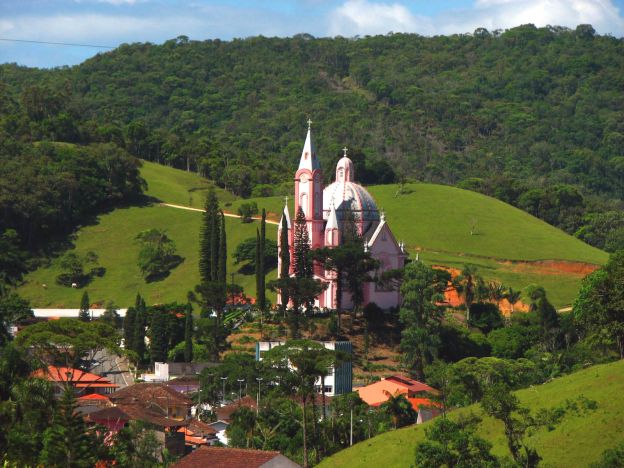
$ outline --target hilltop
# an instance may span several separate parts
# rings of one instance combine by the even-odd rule
[[[533,282],[543,285],[557,306],[570,304],[578,289],[584,265],[599,265],[607,260],[606,254],[521,211],[495,199],[474,192],[433,184],[409,184],[402,186],[395,184],[369,187],[380,208],[385,210],[389,223],[399,239],[404,240],[412,257],[418,256],[430,263],[462,268],[463,263],[475,263],[486,278],[495,278],[520,290]],[[138,290],[151,303],[186,300],[186,292],[198,283],[197,260],[200,219],[200,212],[161,206],[161,202],[200,208],[210,182],[192,173],[145,162],[140,172],[148,183],[147,194],[153,201],[146,205],[121,208],[100,216],[96,223],[80,228],[73,241],[76,251],[83,253],[94,249],[107,273],[101,278],[97,278],[87,287],[92,302],[112,300],[119,306],[131,304]],[[166,229],[185,259],[164,281],[145,284],[135,262],[139,247],[134,238],[138,232],[153,227]],[[38,307],[77,307],[82,291],[56,285],[54,279],[59,272],[56,261],[27,275],[20,293]],[[226,218],[229,258],[228,271],[235,273],[234,280],[243,285],[248,295],[255,296],[255,284],[252,276],[238,273],[231,254],[239,242],[255,235],[257,222],[245,224],[234,218]],[[270,219],[277,221],[283,205],[283,199],[276,197],[242,200],[219,188],[217,192],[226,212],[235,213],[241,203],[257,202],[259,209],[266,208]],[[555,261],[555,267],[562,263],[569,269],[545,268],[543,261]],[[276,228],[269,226],[266,233],[271,239],[276,239]],[[574,274],[574,265],[580,269]]]
[[[597,409],[593,411],[567,414],[561,423],[553,430],[541,429],[529,437],[528,442],[536,448],[543,459],[544,466],[587,466],[597,461],[604,450],[614,447],[624,439],[624,428],[621,423],[624,418],[624,402],[619,396],[624,390],[624,360],[613,363],[595,366],[554,380],[548,383],[515,392],[522,405],[535,412],[560,405],[568,399],[573,400],[580,395],[597,403]],[[409,466],[413,464],[416,443],[424,439],[424,430],[430,422],[385,433],[344,450],[324,460],[319,467],[332,467]],[[452,412],[450,417],[454,418],[472,412],[484,418],[476,432],[493,444],[493,453],[498,456],[509,455],[501,423],[485,416],[478,405],[472,405]]]

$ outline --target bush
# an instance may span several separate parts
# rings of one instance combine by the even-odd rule
[[[479,329],[488,335],[492,330],[500,328],[504,325],[504,320],[497,305],[490,303],[480,303],[474,303],[470,305],[470,317],[469,324]]]
[[[492,355],[496,357],[510,359],[516,359],[524,356],[527,350],[536,343],[539,337],[539,331],[537,327],[531,326],[512,325],[512,326],[495,330],[489,333],[487,338],[492,350]]]

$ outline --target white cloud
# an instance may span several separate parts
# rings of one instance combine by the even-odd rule
[[[328,20],[328,34],[348,36],[372,34],[385,34],[391,31],[398,32],[413,32],[429,35],[473,32],[477,27],[484,27],[491,30],[511,28],[523,24],[532,23],[539,27],[549,25],[565,26],[573,28],[580,24],[592,24],[599,33],[620,36],[624,35],[624,20],[612,0],[476,0],[472,7],[445,12],[435,17],[420,16],[411,12],[406,6],[409,2],[386,3],[372,0],[348,0],[332,11]]]
[[[604,34],[609,33],[621,36],[624,32],[624,21],[618,10],[610,0],[478,0],[473,8],[457,14],[446,14],[436,19],[437,27],[440,33],[454,33],[471,32],[478,27],[485,27],[489,29],[502,29],[509,28],[523,24],[532,23],[539,27],[550,25],[566,26],[572,28],[580,24],[592,24],[597,31]]]
[[[329,34],[335,35],[349,36],[371,34],[385,34],[391,31],[396,32],[411,32],[420,31],[424,32],[430,30],[429,19],[411,13],[409,9],[400,3],[381,3],[364,0],[349,0],[329,14]]]

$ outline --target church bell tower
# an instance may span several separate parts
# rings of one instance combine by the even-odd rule
[[[323,177],[316,151],[313,141],[311,131],[311,120],[308,120],[308,129],[306,138],[302,152],[298,169],[295,175],[295,211],[293,219],[295,219],[300,206],[305,215],[312,248],[322,247],[324,234],[323,223],[323,192],[322,181]]]

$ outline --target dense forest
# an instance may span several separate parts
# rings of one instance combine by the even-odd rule
[[[624,40],[596,34],[591,26],[538,28],[526,25],[503,31],[476,30],[473,34],[427,37],[407,33],[361,38],[315,38],[304,33],[291,38],[256,37],[230,41],[194,41],[182,36],[159,45],[147,44],[123,45],[111,52],[100,54],[78,66],[47,70],[31,69],[8,64],[0,66],[0,133],[4,158],[18,151],[32,158],[33,151],[23,149],[42,139],[87,145],[111,143],[133,156],[202,173],[240,196],[263,195],[282,192],[298,160],[308,116],[313,119],[321,161],[330,179],[332,163],[346,144],[357,162],[357,176],[363,183],[386,183],[412,179],[455,185],[489,194],[519,207],[599,247],[614,251],[624,245]],[[8,226],[3,212],[0,228]]]

